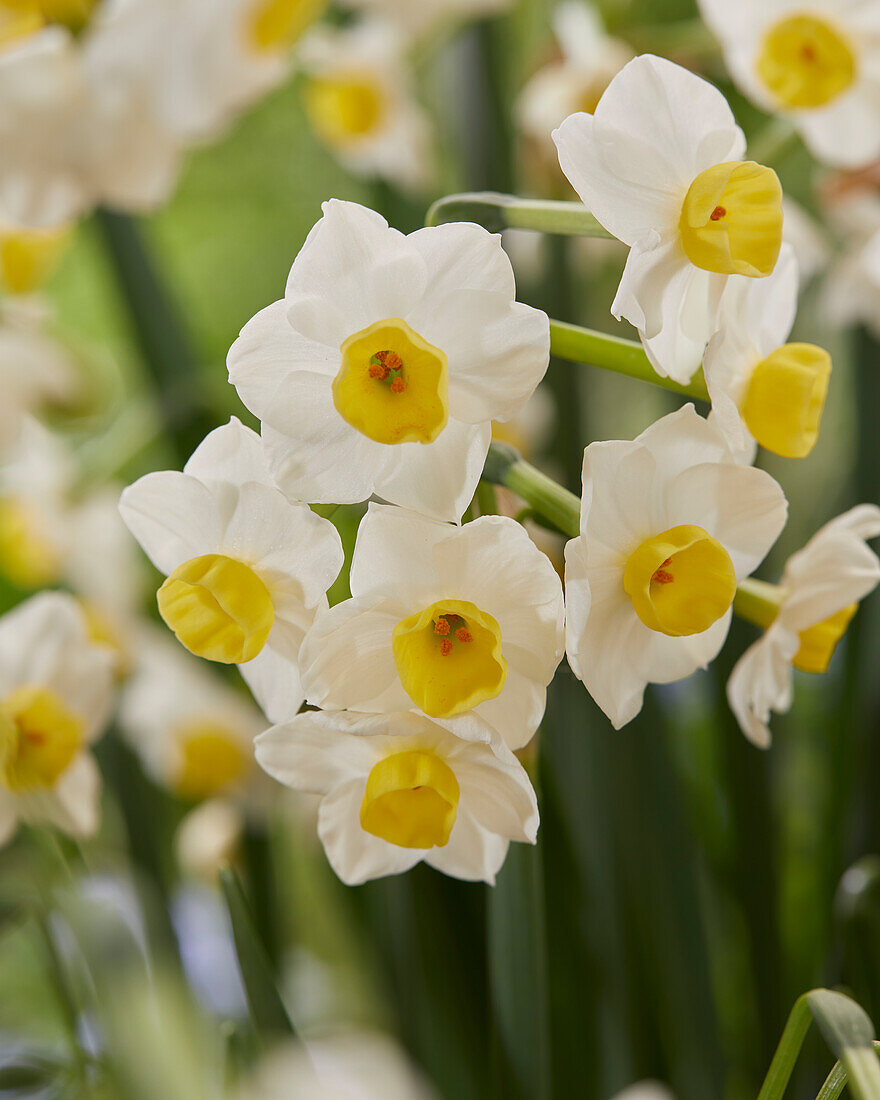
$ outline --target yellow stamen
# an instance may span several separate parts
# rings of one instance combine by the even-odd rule
[[[821,622],[810,627],[799,634],[800,647],[792,662],[795,668],[810,673],[826,673],[836,647],[846,630],[858,607],[858,603],[851,603]]]
[[[45,529],[45,524],[39,512],[24,499],[9,497],[0,501],[0,571],[11,581],[21,588],[34,589],[52,585],[59,579],[62,566],[62,554]]]
[[[368,777],[360,814],[360,824],[365,831],[399,847],[422,849],[446,846],[455,821],[460,793],[458,781],[450,767],[433,752],[407,751],[384,758],[373,767]]]
[[[70,243],[71,231],[69,227],[49,230],[15,230],[8,228],[0,232],[0,281],[7,292],[14,294],[26,294],[34,292],[44,285],[53,275]]]
[[[305,85],[304,104],[310,122],[318,137],[330,147],[343,149],[364,139],[384,125],[388,109],[387,96],[380,83],[368,73],[330,77],[315,77]]]
[[[198,656],[223,663],[243,663],[251,660],[261,652],[267,641],[274,622],[274,608],[268,589],[256,572],[243,562],[218,554],[209,554],[189,560],[177,567],[160,588],[158,595],[159,610],[164,620],[185,647]]]
[[[429,443],[436,439],[448,422],[448,371],[446,354],[423,339],[400,318],[380,321],[348,338],[342,346],[342,365],[332,385],[334,405],[346,422],[372,440],[385,444],[412,442]]]
[[[500,628],[494,618],[468,601],[447,600],[435,603],[398,623],[392,634],[393,656],[402,686],[414,703],[432,717],[448,717],[471,709],[480,703],[499,696],[506,680],[508,667],[503,654]]]
[[[847,90],[856,79],[857,67],[855,49],[842,32],[831,23],[814,15],[794,14],[774,24],[763,37],[755,65],[756,74],[782,107],[793,109],[807,109],[823,107]]]
[[[299,38],[305,29],[320,17],[327,5],[327,0],[261,0],[253,5],[249,26],[249,35],[252,46],[259,52],[274,52],[289,49]]]
[[[752,374],[742,408],[743,419],[754,438],[767,449],[784,457],[797,458],[808,455],[817,441],[832,366],[830,357],[824,349],[806,343],[791,343],[778,349],[757,364]]]
[[[703,171],[692,182],[683,203],[679,226],[682,247],[689,260],[696,266],[712,272],[760,277],[768,276],[774,269],[781,245],[783,217],[782,210],[782,189],[774,170],[752,162],[725,162]]]
[[[231,730],[219,722],[189,722],[177,730],[177,740],[180,752],[180,767],[174,783],[177,793],[183,798],[195,801],[210,797],[228,788],[241,780],[248,768],[249,758],[245,752],[240,738]]]
[[[736,577],[730,557],[722,545],[698,525],[680,525],[642,542],[627,561],[624,570],[623,585],[640,620],[649,628],[673,637],[688,636],[704,632],[729,609],[736,591]]]
[[[6,696],[0,704],[0,779],[9,790],[17,793],[51,788],[68,768],[82,746],[84,722],[51,690],[35,686],[22,686]]]

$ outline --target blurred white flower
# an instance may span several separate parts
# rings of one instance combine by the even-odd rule
[[[863,324],[880,337],[880,195],[874,188],[857,188],[829,197],[826,207],[829,219],[841,238],[841,244],[832,261],[822,289],[822,308],[828,322],[837,327],[847,327],[855,323]]]
[[[796,318],[798,291],[798,269],[792,248],[785,245],[773,274],[763,281],[745,280],[732,281],[722,300],[719,331],[711,340],[704,356],[704,372],[712,403],[712,417],[738,458],[747,464],[754,461],[756,442],[772,452],[788,457],[806,457],[816,443],[831,371],[831,358],[824,349],[805,343],[785,343]]]
[[[184,646],[197,655],[226,664],[236,663],[270,721],[280,721],[296,713],[303,700],[297,667],[300,643],[318,608],[327,604],[326,592],[342,568],[344,556],[337,530],[303,504],[290,502],[270,480],[259,436],[233,417],[228,424],[210,432],[180,471],[150,472],[124,491],[119,505],[124,521],[155,565],[167,578],[158,593],[159,612]]]
[[[112,702],[112,658],[107,651],[88,642],[83,616],[74,598],[61,593],[40,593],[0,618],[0,842],[10,839],[18,820],[50,824],[75,835],[89,835],[98,829],[100,774],[87,746],[102,733]]]
[[[250,700],[222,681],[209,667],[174,644],[166,635],[144,626],[136,639],[136,664],[122,692],[119,715],[121,729],[153,779],[186,800],[198,801],[220,795],[245,797],[254,786],[253,738],[265,728],[265,720]]]
[[[861,0],[740,0],[733,6],[725,0],[698,0],[702,15],[722,44],[728,69],[742,91],[764,109],[788,116],[816,158],[835,166],[862,167],[880,156],[880,22],[875,4]]]
[[[38,290],[51,278],[68,248],[72,235],[71,227],[64,225],[57,228],[39,229],[22,228],[0,220],[0,285],[6,293],[14,295],[30,294]]]
[[[492,420],[507,420],[523,407],[545,372],[549,358],[549,326],[546,314],[516,301],[513,273],[498,237],[473,224],[456,223],[422,229],[406,236],[389,227],[380,215],[357,204],[330,199],[291,268],[284,299],[262,310],[244,328],[228,354],[229,376],[245,405],[263,421],[262,435],[272,476],[290,496],[319,503],[354,503],[373,495],[440,519],[458,520],[473,496],[489,446]]]
[[[665,1086],[657,1082],[651,1081],[643,1081],[630,1086],[617,1094],[611,1100],[675,1100],[673,1093]]]
[[[444,24],[470,20],[503,12],[511,6],[513,0],[342,0],[346,7],[385,16],[413,36],[436,30]]]
[[[562,169],[584,203],[607,230],[631,248],[611,312],[617,319],[625,318],[637,328],[648,355],[658,373],[686,384],[700,365],[707,340],[716,332],[721,295],[732,277],[767,277],[776,265],[782,234],[781,186],[773,170],[743,159],[746,142],[723,95],[705,80],[664,59],[645,54],[631,61],[610,83],[593,114],[572,114],[554,133]]]
[[[779,586],[751,581],[745,592],[737,596],[737,611],[766,629],[764,635],[743,654],[732,672],[727,687],[728,700],[746,737],[761,748],[769,746],[771,738],[769,722],[771,712],[784,713],[791,708],[793,691],[793,667],[808,672],[825,673],[835,649],[857,609],[858,603],[880,583],[880,561],[865,541],[880,535],[880,507],[865,503],[841,515],[822,527],[802,549],[788,559]]]
[[[384,179],[403,189],[419,189],[429,184],[431,172],[430,122],[427,114],[415,98],[402,36],[391,23],[367,20],[345,27],[319,26],[303,39],[298,58],[307,77],[303,90],[306,114],[318,138],[329,147],[348,170],[359,176]]]
[[[351,598],[318,615],[301,647],[301,678],[308,701],[316,706],[371,712],[416,710],[438,719],[455,719],[464,724],[474,715],[490,725],[508,746],[517,750],[531,739],[543,715],[547,689],[564,652],[564,610],[561,583],[549,560],[533,544],[521,526],[507,517],[486,516],[460,527],[440,523],[394,507],[372,504],[360,525],[351,566]]]
[[[674,682],[709,664],[726,639],[737,582],[757,568],[784,526],[787,508],[782,488],[764,471],[738,465],[720,433],[689,405],[655,423],[634,440],[593,442],[584,453],[581,535],[566,545],[567,654],[570,666],[617,729],[639,714],[647,684]]]
[[[551,132],[570,115],[579,111],[593,113],[605,89],[615,75],[634,56],[632,51],[624,42],[606,35],[598,11],[584,0],[567,0],[553,10],[553,29],[562,56],[543,65],[530,79],[521,90],[516,107],[516,118],[522,133],[537,142],[539,148],[552,148]]]
[[[831,253],[830,242],[822,226],[799,204],[788,197],[783,197],[783,242],[792,246],[797,262],[801,289],[826,267]]]
[[[445,724],[411,712],[374,715],[345,712],[306,712],[261,734],[256,743],[257,761],[270,775],[293,789],[322,795],[317,830],[334,871],[348,886],[409,869],[422,860],[444,873],[464,880],[492,882],[504,860],[510,839],[534,844],[539,823],[536,797],[524,768],[488,725],[474,715],[468,721],[465,740],[460,726],[454,735]]]
[[[186,815],[180,824],[175,837],[175,849],[178,861],[184,872],[195,878],[202,879],[214,885],[220,868],[235,861],[245,824],[244,814],[236,803],[226,798],[211,798],[199,804]]]

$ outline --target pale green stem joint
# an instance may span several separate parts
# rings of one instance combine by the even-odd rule
[[[777,617],[782,601],[782,593],[778,586],[752,578],[746,578],[739,582],[733,603],[733,610],[737,616],[766,630]]]
[[[493,233],[514,228],[554,234],[604,238],[613,237],[582,204],[574,202],[531,200],[494,192],[470,192],[446,196],[433,204],[427,214],[426,225],[435,226],[450,222],[475,222]]]
[[[580,499],[521,458],[515,448],[503,443],[492,442],[482,476],[484,481],[505,486],[524,500],[537,513],[553,524],[560,532],[572,538],[578,537],[580,521]]]

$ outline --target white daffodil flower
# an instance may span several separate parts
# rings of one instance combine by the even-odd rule
[[[828,196],[827,213],[842,242],[830,266],[822,291],[822,310],[830,325],[843,328],[858,323],[865,325],[876,335],[880,337],[880,196],[874,188],[845,189],[844,194]]]
[[[612,79],[633,56],[633,52],[624,42],[606,35],[597,10],[580,0],[567,0],[554,9],[552,17],[554,33],[562,56],[543,65],[527,82],[520,93],[516,109],[517,121],[523,134],[537,143],[540,149],[548,145],[552,151],[550,135],[569,115],[579,111],[593,113],[605,89]]]
[[[316,135],[354,175],[385,179],[399,187],[416,190],[428,185],[431,173],[430,124],[427,113],[415,99],[401,33],[393,24],[370,19],[344,27],[319,26],[303,39],[298,58],[307,78],[303,90],[306,114]]]
[[[580,112],[567,118],[553,134],[563,171],[585,204],[607,230],[631,248],[611,313],[633,323],[657,372],[686,384],[699,366],[706,343],[716,330],[720,299],[731,277],[761,278],[772,273],[780,248],[783,222],[780,184],[773,170],[743,159],[746,142],[723,95],[709,83],[667,60],[646,54],[628,63],[610,83],[592,115]]]
[[[318,816],[318,833],[334,871],[348,886],[408,870],[422,860],[443,873],[466,880],[492,883],[506,856],[509,840],[535,843],[539,819],[535,793],[522,765],[482,719],[471,717],[467,727],[468,739],[449,731],[448,724],[410,713],[372,715],[348,712],[307,712],[258,736],[256,744],[257,761],[270,775],[295,790],[323,795]]]
[[[611,1100],[675,1100],[674,1094],[665,1086],[657,1082],[648,1080],[639,1082],[630,1086],[614,1096]]]
[[[791,458],[806,457],[816,443],[832,366],[829,354],[817,345],[799,342],[785,343],[794,323],[797,307],[799,276],[793,249],[785,244],[773,274],[765,280],[732,280],[722,300],[719,331],[711,340],[704,356],[704,372],[712,404],[712,417],[739,459],[749,465],[755,458],[756,442],[772,452]]]
[[[510,8],[512,0],[416,0],[342,0],[346,7],[386,17],[414,37],[434,31],[443,25],[475,19],[500,13]]]
[[[137,639],[137,663],[123,690],[119,715],[120,727],[154,780],[187,801],[199,801],[217,796],[246,797],[254,783],[253,739],[267,726],[264,719],[251,702],[219,679],[204,663],[189,655],[164,636],[143,627]]]
[[[87,747],[102,733],[112,702],[112,657],[105,649],[90,644],[81,612],[73,597],[54,592],[34,596],[0,618],[0,812],[0,844],[9,840],[19,820],[49,824],[77,836],[94,834],[99,824],[100,773]]]
[[[489,446],[492,420],[508,420],[522,408],[545,373],[549,358],[549,324],[545,314],[516,301],[513,271],[497,237],[472,224],[457,223],[421,229],[407,236],[389,227],[381,216],[358,204],[330,199],[291,268],[284,299],[262,310],[246,325],[228,354],[229,376],[244,404],[262,420],[262,435],[272,476],[291,497],[321,503],[355,503],[373,495],[442,520],[458,520],[472,498]]]
[[[788,558],[779,586],[754,581],[736,598],[744,616],[766,629],[764,635],[745,652],[734,668],[727,685],[728,700],[746,737],[759,747],[767,748],[771,740],[769,721],[771,712],[784,713],[791,708],[793,696],[793,668],[812,673],[825,673],[837,645],[858,608],[858,603],[880,583],[880,560],[865,542],[880,535],[880,507],[865,503],[842,514],[821,528],[800,551]]]
[[[568,662],[616,729],[638,715],[647,684],[677,681],[706,666],[717,654],[727,635],[737,583],[757,568],[785,525],[787,506],[783,491],[773,478],[761,470],[739,465],[717,429],[688,405],[655,423],[633,441],[593,442],[584,453],[581,534],[565,546]]]
[[[726,65],[739,88],[763,109],[788,117],[815,156],[828,164],[851,168],[865,165],[880,157],[880,21],[875,4],[856,0],[742,0],[732,6],[724,0],[699,0],[700,12],[723,46]]]
[[[332,524],[313,513],[306,505],[290,501],[270,482],[259,437],[233,417],[228,424],[210,432],[180,471],[148,473],[123,492],[119,505],[122,517],[153,563],[167,578],[157,594],[160,614],[181,643],[197,656],[227,664],[236,663],[270,721],[281,721],[296,713],[303,700],[296,666],[301,641],[317,610],[326,604],[326,592],[342,568],[344,556],[340,539]]]
[[[831,254],[830,242],[823,228],[809,212],[791,198],[783,197],[783,242],[793,248],[798,267],[801,290],[825,268]]]
[[[415,710],[439,720],[479,716],[513,750],[529,742],[544,714],[546,689],[564,652],[564,610],[561,583],[549,560],[535,547],[522,527],[507,517],[487,516],[460,527],[436,522],[401,509],[373,504],[360,524],[351,567],[352,598],[317,616],[299,655],[302,680],[308,702],[324,708],[374,712]]]

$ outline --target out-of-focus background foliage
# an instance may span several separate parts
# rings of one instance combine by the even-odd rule
[[[379,1027],[399,1036],[445,1098],[607,1098],[632,1081],[652,1077],[668,1082],[679,1100],[754,1098],[795,998],[814,985],[843,985],[880,1020],[880,690],[880,602],[865,603],[825,677],[798,676],[795,707],[776,721],[774,749],[762,754],[743,739],[723,700],[725,678],[753,632],[739,624],[713,669],[683,684],[649,692],[641,718],[616,734],[563,663],[552,689],[535,764],[542,809],[540,844],[531,851],[514,845],[495,890],[445,879],[426,868],[350,890],[338,884],[315,841],[308,809],[280,811],[245,834],[242,877],[293,1017],[302,1033],[341,1022]],[[143,232],[193,341],[204,405],[199,428],[245,414],[225,376],[225,355],[243,322],[281,294],[290,263],[330,195],[364,202],[407,232],[421,224],[429,201],[449,191],[486,188],[529,193],[533,163],[513,131],[513,100],[527,77],[552,51],[548,0],[520,0],[510,15],[464,28],[420,53],[417,87],[439,126],[441,171],[424,202],[351,177],[316,139],[304,119],[297,76],[253,110],[218,145],[193,153],[170,205],[143,221]],[[1,858],[0,1022],[10,1061],[21,1045],[63,1050],[66,1029],[107,1028],[106,1020],[66,1018],[46,960],[43,931],[23,901],[52,886],[88,896],[113,917],[96,974],[67,975],[88,1005],[101,984],[145,966],[137,944],[143,904],[155,965],[173,983],[177,965],[161,907],[169,901],[187,973],[207,1012],[227,1022],[218,1058],[254,1043],[222,904],[215,884],[186,879],[174,864],[172,838],[183,807],[144,776],[130,751],[111,735],[98,751],[109,780],[101,838],[78,846],[45,842],[35,862],[33,836],[24,833]],[[765,462],[789,494],[791,521],[764,572],[773,579],[785,557],[831,516],[860,500],[879,500],[878,349],[865,333],[838,333],[823,326],[807,288],[796,332],[831,347],[836,362],[820,443],[808,460]],[[102,227],[86,221],[49,290],[64,337],[110,379],[108,407],[82,425],[83,434],[108,430],[123,481],[180,462],[166,440],[103,244]],[[591,439],[631,437],[677,400],[647,385],[554,361],[548,379],[558,418],[546,458],[569,489],[578,490],[582,449]],[[613,244],[585,251],[573,240],[543,239],[518,271],[519,296],[561,318],[628,335],[607,314],[625,252]],[[607,28],[633,45],[691,63],[721,86],[750,137],[767,123],[730,85],[707,31],[678,49],[672,28],[698,17],[688,0],[634,0],[603,5]],[[797,143],[776,164],[788,194],[811,206],[818,170]],[[813,1096],[830,1063],[826,1047],[810,1038],[793,1095]],[[76,892],[67,881],[70,866],[88,879]],[[140,1018],[116,988],[118,1011]],[[340,520],[350,543],[355,516]],[[156,1038],[143,1025],[144,1049]]]

